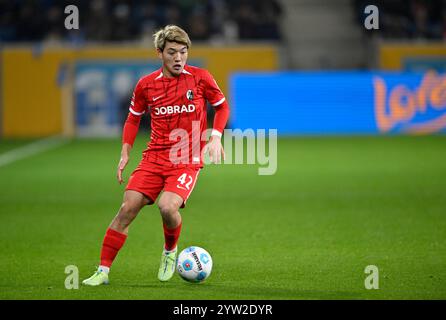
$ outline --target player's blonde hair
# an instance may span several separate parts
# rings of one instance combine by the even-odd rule
[[[155,48],[160,49],[158,50],[163,51],[166,43],[166,41],[174,42],[186,45],[188,49],[191,45],[191,41],[187,33],[181,28],[175,25],[168,25],[158,31],[153,35]]]

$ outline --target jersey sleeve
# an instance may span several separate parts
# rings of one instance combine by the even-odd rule
[[[145,94],[141,79],[140,79],[137,84],[133,92],[133,95],[130,104],[129,110],[132,114],[136,116],[140,116],[144,114],[147,108],[147,106]]]
[[[129,112],[128,116],[126,120],[123,128],[122,139],[122,144],[126,143],[132,146],[133,146],[135,140],[137,135],[141,119],[141,116],[137,116]]]
[[[225,97],[218,85],[213,77],[210,73],[206,71],[205,74],[206,88],[205,93],[205,97],[208,102],[214,107],[216,107],[220,105],[225,101]]]
[[[229,107],[227,101],[224,101],[223,103],[216,107],[215,108],[215,112],[213,125],[213,129],[211,135],[215,135],[221,137],[222,135],[228,120],[230,112]]]

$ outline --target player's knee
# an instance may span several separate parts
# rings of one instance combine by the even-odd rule
[[[164,202],[160,202],[158,205],[161,213],[163,216],[170,216],[176,214],[176,213],[178,210],[178,209],[177,205],[171,202],[165,201]]]
[[[125,215],[135,215],[139,212],[140,208],[140,205],[133,201],[127,200],[122,203],[120,211]]]

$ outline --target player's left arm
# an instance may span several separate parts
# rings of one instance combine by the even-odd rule
[[[203,154],[209,153],[209,158],[212,163],[220,163],[222,158],[225,159],[225,155],[223,147],[221,142],[221,138],[229,117],[230,111],[229,106],[224,95],[217,84],[213,77],[207,72],[208,77],[206,78],[207,86],[205,96],[209,103],[213,106],[215,110],[215,114],[213,124],[213,128],[209,142],[206,145],[203,150]]]

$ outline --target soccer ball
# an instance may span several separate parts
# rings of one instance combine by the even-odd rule
[[[179,255],[177,261],[177,270],[179,275],[185,280],[191,282],[201,282],[208,278],[211,273],[212,268],[213,264],[212,259],[209,253],[204,249],[200,247],[194,246],[190,246],[182,251]]]

